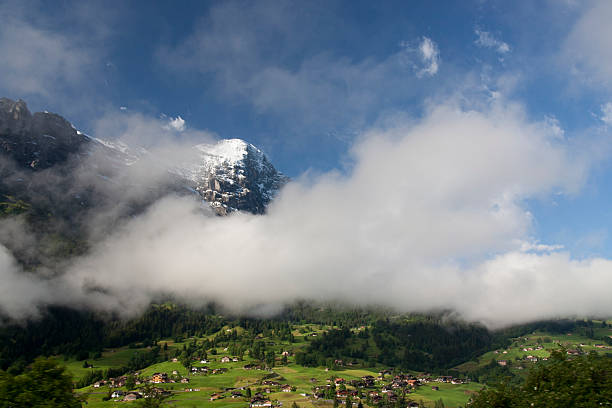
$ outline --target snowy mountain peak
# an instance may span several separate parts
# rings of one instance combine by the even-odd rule
[[[230,163],[235,163],[244,158],[247,153],[248,143],[241,139],[225,139],[219,141],[215,144],[201,144],[196,146],[197,149],[212,157],[216,157]],[[255,147],[251,145],[253,149]]]
[[[225,139],[213,144],[200,144],[195,146],[199,153],[200,160],[195,166],[189,169],[183,169],[182,174],[190,174],[196,190],[219,214],[223,215],[236,210],[242,210],[257,213],[263,213],[266,206],[276,193],[278,189],[287,182],[288,178],[276,170],[261,150],[241,139]]]

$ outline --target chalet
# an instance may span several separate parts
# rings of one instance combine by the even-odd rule
[[[213,393],[210,398],[210,401],[214,401],[222,398],[223,396],[221,394],[217,393]]]
[[[374,385],[375,379],[374,377],[370,375],[365,375],[367,376],[363,376],[362,379],[364,382],[366,387],[373,387]]]
[[[345,384],[345,382],[346,382],[344,378],[336,378],[334,381],[334,382],[336,385]]]
[[[221,358],[221,362],[224,363],[230,362],[231,361],[230,357],[226,356],[225,356]]]
[[[250,404],[250,407],[272,407],[272,402],[269,400],[262,400],[256,399],[258,400],[252,400]]]
[[[179,381],[182,383],[189,383],[190,379],[189,381],[189,378],[183,378]]]
[[[123,401],[134,401],[138,399],[142,398],[142,397],[139,393],[133,392],[129,392],[123,399]]]
[[[283,356],[290,356],[290,353],[288,351],[284,351],[280,354]]]
[[[337,398],[341,398],[343,399],[347,397],[348,393],[346,390],[340,390],[336,392],[336,396]]]
[[[432,386],[431,389],[435,391],[439,391],[439,387],[437,386]]]
[[[499,364],[497,365],[503,366],[507,366],[508,361],[506,360],[500,360],[496,362]]]
[[[166,373],[154,373],[151,378],[150,382],[155,383],[166,383],[168,379],[168,377]]]
[[[175,357],[174,359],[173,357],[171,361],[176,363],[177,361],[178,363],[178,358]]]
[[[177,370],[173,370],[172,373],[174,375],[178,375],[178,371]]]
[[[111,394],[111,398],[122,398],[120,397],[124,396],[125,392],[120,390],[116,390]]]
[[[203,359],[199,362],[202,364],[206,364],[210,362],[206,359]]]
[[[123,377],[114,378],[110,378],[109,381],[111,387],[121,387],[125,385],[126,377],[127,376],[121,376]]]
[[[238,398],[243,397],[243,395],[241,391],[238,391],[236,390],[231,392],[231,397],[234,398]]]
[[[286,384],[281,387],[282,392],[290,392],[292,391],[292,387],[290,385]]]

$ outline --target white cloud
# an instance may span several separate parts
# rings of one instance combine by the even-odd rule
[[[423,68],[417,72],[417,77],[430,76],[434,76],[438,72],[439,64],[439,50],[436,43],[427,37],[423,37],[421,42],[418,48],[420,52],[421,59],[423,64]]]
[[[61,13],[50,13],[43,11],[50,6],[37,0],[5,0],[0,3],[0,13],[2,20],[0,27],[0,53],[3,57],[0,66],[0,95],[9,97],[27,99],[31,106],[52,106],[66,114],[82,113],[99,109],[106,89],[103,60],[108,51],[108,40],[112,34],[111,25],[115,17],[114,13],[123,6],[111,9],[102,3],[90,2],[69,2],[63,6]]]
[[[543,244],[536,242],[525,241],[521,243],[520,252],[551,252],[560,250],[564,248],[563,245],[555,245]]]
[[[545,115],[544,123],[545,127],[549,130],[552,136],[559,138],[563,138],[565,134],[565,132],[561,125],[559,121],[556,117],[550,115],[546,116]]]
[[[505,54],[510,51],[510,47],[507,43],[496,38],[490,33],[476,28],[474,33],[479,37],[475,40],[475,44],[481,47],[488,48],[492,48],[500,54]]]
[[[609,102],[601,106],[602,115],[600,118],[604,123],[608,125],[612,125],[612,102]]]
[[[612,19],[612,2],[605,0],[586,2],[581,16],[574,25],[563,44],[561,52],[562,63],[571,66],[573,72],[586,82],[596,86],[603,85],[607,87],[612,86],[612,27],[609,23]]]
[[[313,179],[299,179],[286,186],[264,217],[238,213],[226,218],[203,216],[198,201],[169,197],[156,203],[147,213],[126,223],[92,250],[91,255],[77,260],[42,299],[56,298],[63,302],[136,313],[159,293],[170,293],[196,303],[214,300],[232,310],[250,313],[257,310],[272,310],[297,298],[345,301],[351,303],[388,305],[404,311],[452,310],[469,319],[498,325],[571,314],[610,314],[612,300],[606,290],[612,285],[611,262],[600,258],[576,262],[566,253],[551,252],[559,248],[531,242],[532,216],[524,207],[525,200],[553,193],[575,193],[583,183],[593,160],[550,132],[546,124],[529,122],[518,107],[497,100],[487,109],[479,111],[462,109],[452,101],[432,107],[422,120],[396,121],[392,127],[370,130],[352,152],[355,163],[352,173],[344,176],[332,172]],[[141,133],[148,134],[150,127],[141,126]],[[67,288],[56,296],[55,287]]]
[[[180,117],[182,116],[178,116],[175,118],[169,118],[168,123],[165,127],[166,129],[173,130],[178,132],[182,132],[186,130],[185,120]]]
[[[58,33],[41,29],[19,20],[14,20],[5,18],[0,26],[0,54],[4,55],[3,61],[0,65],[0,87],[7,92],[23,95],[40,95],[48,97],[57,91],[58,87],[76,85],[84,79],[84,72],[91,63],[93,56],[90,51],[80,47],[70,38]]]

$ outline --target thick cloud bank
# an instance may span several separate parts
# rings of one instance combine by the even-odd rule
[[[13,296],[0,296],[0,306],[14,315],[30,313],[36,303],[56,302],[136,313],[158,294],[172,294],[195,303],[215,301],[236,312],[268,312],[297,298],[392,306],[402,311],[452,310],[464,318],[494,326],[569,315],[611,315],[612,262],[604,259],[575,260],[556,246],[533,243],[530,237],[533,220],[523,202],[553,194],[577,194],[587,176],[594,157],[580,144],[564,139],[550,121],[530,122],[518,107],[498,104],[480,111],[467,110],[450,103],[433,107],[421,121],[400,123],[367,133],[352,151],[354,165],[348,175],[333,173],[313,178],[304,177],[288,184],[263,216],[236,213],[228,217],[213,217],[202,211],[201,202],[170,196],[160,200],[144,214],[129,221],[93,248],[89,255],[73,262],[62,277],[43,281],[20,277],[8,255],[2,252],[3,289]]]

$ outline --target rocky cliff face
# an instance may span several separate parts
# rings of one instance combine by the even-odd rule
[[[208,202],[218,214],[223,215],[236,210],[246,211],[258,214],[264,213],[266,206],[282,186],[287,182],[288,178],[276,170],[263,153],[253,145],[239,139],[220,140],[217,144],[201,144],[194,147],[198,152],[199,160],[192,168],[183,169],[182,173],[193,183],[196,191]]]
[[[4,98],[0,98],[0,151],[15,160],[19,165],[33,169],[44,169],[67,160],[70,155],[79,151],[84,143],[88,143],[88,138],[73,128],[71,124],[59,115],[46,112],[39,112],[31,114],[24,101],[14,101]]]

